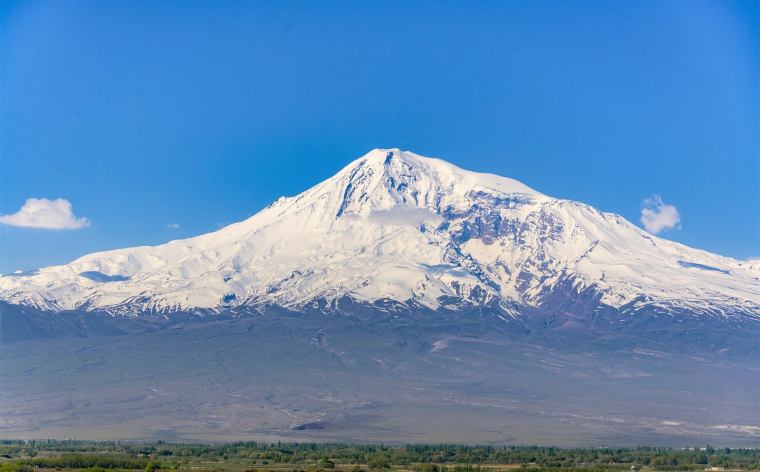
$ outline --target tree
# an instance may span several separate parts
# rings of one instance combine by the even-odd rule
[[[317,465],[320,468],[326,468],[330,469],[335,468],[335,463],[330,460],[327,456],[323,456],[319,461]]]
[[[390,468],[390,464],[386,458],[382,457],[378,457],[369,461],[367,465],[372,469],[375,469]]]

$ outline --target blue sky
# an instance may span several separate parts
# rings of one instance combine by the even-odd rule
[[[82,228],[56,230],[0,225],[0,273],[65,263],[90,252],[139,245],[153,245],[210,231],[248,217],[282,195],[292,196],[327,178],[374,147],[395,147],[447,160],[463,168],[509,176],[551,196],[581,201],[639,224],[643,201],[657,194],[680,215],[680,225],[659,235],[694,247],[742,259],[760,255],[759,57],[760,15],[756,2],[656,2],[205,2],[75,1],[3,2],[0,30],[0,215],[16,214],[28,199],[67,199]]]

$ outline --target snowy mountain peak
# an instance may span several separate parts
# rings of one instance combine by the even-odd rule
[[[506,320],[543,310],[629,313],[656,312],[760,319],[760,268],[651,236],[617,215],[602,213],[584,204],[547,197],[514,180],[494,175],[469,172],[446,162],[395,149],[376,149],[346,166],[334,176],[295,197],[279,199],[249,219],[208,234],[155,247],[142,247],[91,254],[64,266],[44,268],[32,273],[0,277],[0,299],[53,311],[76,309],[132,315],[148,312],[217,312],[240,306],[256,307],[281,306],[296,310],[315,305],[334,310],[357,303],[370,304],[388,301],[433,309],[486,305],[500,311]]]
[[[327,182],[345,186],[345,197],[340,215],[347,212],[382,210],[387,209],[389,205],[396,204],[438,211],[442,204],[462,203],[464,195],[469,192],[485,191],[506,194],[519,193],[533,195],[541,194],[514,180],[490,174],[480,174],[464,170],[442,160],[424,157],[397,149],[376,149],[352,163]]]

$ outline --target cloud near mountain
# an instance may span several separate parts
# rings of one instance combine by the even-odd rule
[[[675,206],[671,205],[665,204],[659,195],[655,195],[642,201],[641,221],[647,231],[653,234],[657,234],[661,232],[675,227],[680,229],[680,224],[681,218]]]
[[[11,226],[27,227],[49,229],[78,229],[90,226],[90,221],[86,218],[81,218],[77,217],[73,214],[72,205],[68,200],[59,198],[54,200],[49,200],[45,198],[29,198],[17,213],[9,215],[4,215],[0,216],[0,223]]]

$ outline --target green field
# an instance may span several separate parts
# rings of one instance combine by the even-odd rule
[[[395,446],[307,443],[274,443],[242,442],[211,445],[157,442],[140,444],[136,443],[75,441],[32,441],[0,440],[0,472],[69,470],[94,472],[168,469],[186,471],[219,471],[242,472],[340,470],[356,472],[374,470],[425,472],[497,472],[506,468],[513,472],[629,472],[633,466],[636,470],[668,471],[725,470],[757,470],[760,466],[760,449],[715,448],[710,446],[676,449],[660,447],[614,448],[581,448],[567,449],[552,447],[522,446],[413,445]]]

